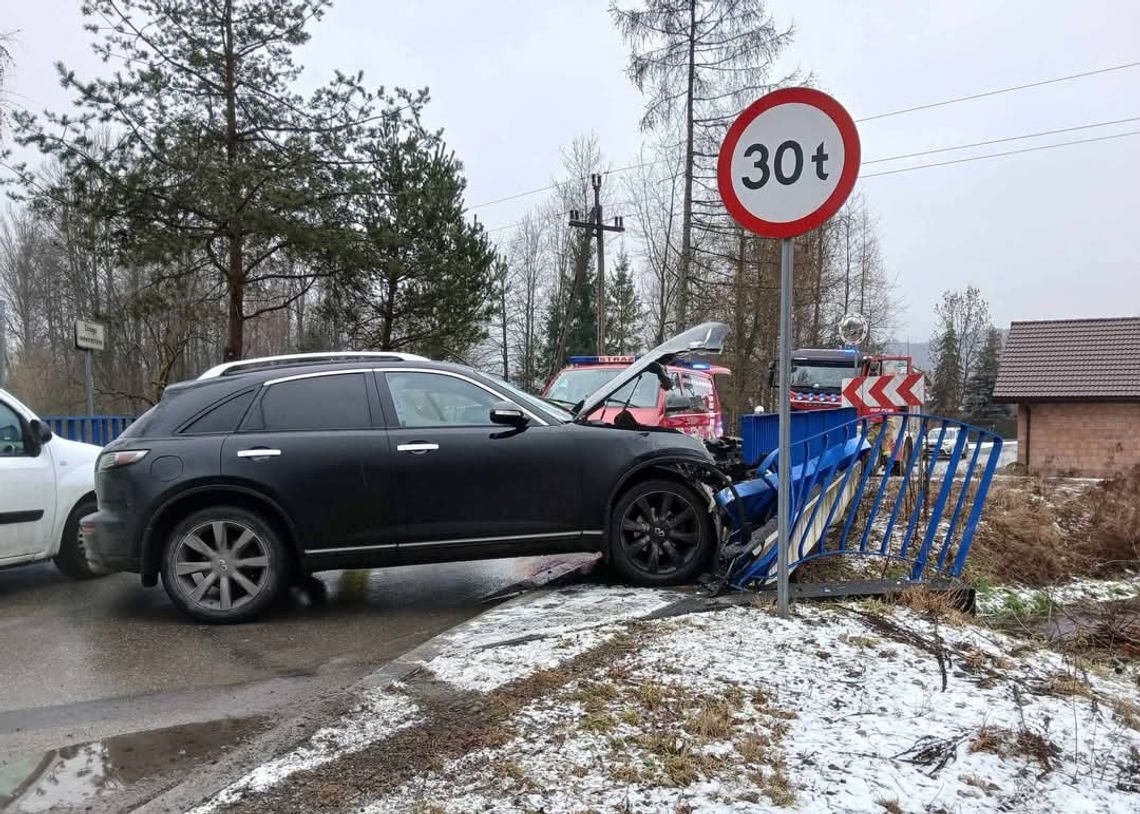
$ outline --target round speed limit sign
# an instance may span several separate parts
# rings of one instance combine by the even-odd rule
[[[772,92],[747,107],[729,129],[718,156],[718,188],[729,212],[741,226],[764,237],[791,238],[817,227],[837,212],[853,189],[860,165],[860,147],[855,123],[843,107],[828,95],[810,88],[788,88]]]

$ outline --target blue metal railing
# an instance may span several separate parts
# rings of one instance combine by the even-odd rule
[[[741,419],[741,438],[744,461],[748,466],[755,466],[778,446],[779,418],[777,413],[744,414]],[[796,411],[791,414],[791,435],[793,446],[807,438],[821,439],[823,433],[855,420],[858,412],[855,408],[835,408],[828,409]]]
[[[835,554],[864,555],[907,564],[911,581],[919,581],[929,572],[951,577],[960,576],[973,540],[993,475],[1001,458],[1002,438],[995,433],[951,419],[917,414],[895,414],[852,420],[792,443],[790,561],[792,568],[810,560]],[[742,515],[759,528],[747,548],[734,562],[728,577],[738,587],[765,583],[774,577],[777,557],[774,541],[777,455],[774,450],[758,465],[759,478],[736,486],[741,506],[724,491],[718,498],[736,534],[743,528]]]
[[[104,446],[122,434],[128,426],[136,420],[136,416],[120,415],[99,415],[90,417],[90,435],[88,429],[88,416],[44,416],[40,419],[49,425],[54,434],[69,440],[79,441]]]

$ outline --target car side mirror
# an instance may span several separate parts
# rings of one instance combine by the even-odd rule
[[[491,405],[489,413],[491,423],[517,427],[523,427],[529,423],[529,418],[521,408],[511,402],[501,401]]]
[[[665,413],[686,412],[693,410],[693,404],[691,399],[682,393],[676,392],[670,392],[666,394],[665,405]]]
[[[52,432],[50,428],[37,419],[33,419],[28,422],[28,430],[26,434],[25,445],[26,452],[32,457],[38,456],[41,452],[43,447],[52,437]]]

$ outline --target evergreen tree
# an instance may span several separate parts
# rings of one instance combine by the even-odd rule
[[[984,424],[1005,415],[1005,411],[993,404],[993,392],[996,381],[1002,345],[1001,332],[995,328],[991,327],[973,373],[969,380],[965,395],[965,411],[971,421],[978,424]]]
[[[566,355],[592,355],[596,352],[597,334],[595,285],[590,284],[580,286],[572,307],[566,342]]]
[[[606,326],[607,353],[616,354],[632,354],[638,350],[643,315],[640,300],[631,274],[629,257],[623,252],[619,254],[614,273],[608,277],[607,287]]]
[[[951,417],[958,415],[961,404],[960,384],[961,380],[959,343],[956,330],[953,324],[949,322],[938,339],[934,350],[935,368],[928,400],[931,412],[940,415]]]
[[[354,238],[348,261],[332,285],[333,299],[326,307],[326,316],[334,316],[354,345],[382,350],[409,350],[435,358],[465,358],[472,347],[486,336],[485,326],[493,311],[495,252],[482,228],[465,220],[463,196],[466,184],[459,161],[446,149],[438,134],[428,132],[414,122],[391,119],[378,129],[375,136],[357,147],[357,160],[363,164],[354,182],[371,193],[349,197],[341,214]]]
[[[290,260],[302,259],[336,269],[337,241],[350,234],[336,223],[335,205],[351,191],[352,171],[348,148],[372,123],[420,110],[427,93],[386,96],[364,90],[359,75],[341,75],[305,99],[294,89],[302,69],[293,54],[309,40],[308,26],[329,8],[329,0],[84,0],[82,12],[92,18],[93,51],[115,70],[86,81],[60,63],[61,84],[74,94],[75,114],[47,114],[44,122],[24,113],[15,116],[18,143],[33,145],[60,161],[64,182],[52,194],[59,199],[75,197],[98,219],[119,218],[120,249],[129,261],[167,266],[170,275],[212,272],[225,295],[227,322],[224,358],[242,357],[246,319],[288,306],[291,300],[263,301],[264,290],[297,267]],[[75,184],[92,173],[99,177],[101,192],[87,195]],[[99,142],[98,128],[111,128],[116,138]],[[295,288],[301,297],[312,282]]]

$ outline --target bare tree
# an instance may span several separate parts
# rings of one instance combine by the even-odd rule
[[[693,279],[695,211],[703,190],[719,202],[712,180],[716,146],[729,119],[745,105],[779,84],[768,81],[774,60],[792,37],[792,28],[777,28],[762,0],[646,0],[635,8],[622,8],[615,2],[610,5],[611,16],[632,51],[627,74],[647,99],[641,128],[656,131],[683,145],[680,239],[676,304],[677,324],[688,323]]]

